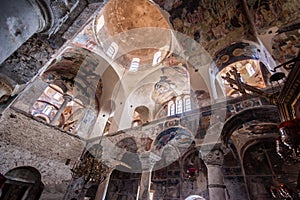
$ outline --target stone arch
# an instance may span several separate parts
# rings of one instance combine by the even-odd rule
[[[23,199],[25,198],[31,200],[39,199],[41,195],[44,188],[44,185],[41,180],[41,175],[39,171],[35,168],[30,166],[22,166],[11,169],[4,175],[7,179],[2,190],[3,194],[0,199],[8,199],[12,200]]]
[[[262,122],[271,122],[278,123],[280,122],[279,115],[278,111],[276,106],[272,105],[266,105],[264,106],[259,106],[254,108],[246,109],[228,118],[225,123],[222,130],[221,134],[221,138],[224,143],[224,144],[228,144],[228,141],[234,131],[242,127],[243,124],[254,120]]]

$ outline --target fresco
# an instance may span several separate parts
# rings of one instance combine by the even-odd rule
[[[64,102],[63,95],[61,90],[58,86],[54,85],[49,85],[51,86],[47,87],[43,93],[37,100],[34,104],[31,109],[31,114],[36,117],[38,117],[42,119],[48,123],[50,123],[63,103]],[[76,133],[75,126],[76,128],[77,123],[84,113],[83,110],[83,106],[79,104],[74,101],[70,101],[67,105],[58,121],[57,121],[55,125],[64,129],[64,130],[74,134]]]
[[[73,44],[79,47],[87,49],[91,51],[97,52],[98,51],[99,53],[99,47],[97,44],[96,39],[94,36],[92,25],[92,23],[89,23],[82,31],[78,33],[74,39],[72,41]]]
[[[49,83],[58,82],[62,83],[62,87],[65,87],[65,89],[75,95],[75,97],[83,103],[88,104],[90,103],[97,107],[99,102],[96,102],[100,99],[102,92],[102,84],[99,71],[99,67],[101,64],[108,67],[109,65],[99,56],[92,52],[82,48],[67,48],[50,66],[42,75],[43,80]],[[94,98],[96,95],[96,99]]]
[[[263,34],[270,28],[274,26],[281,27],[289,24],[294,23],[299,20],[300,12],[300,2],[297,0],[263,0],[265,1],[257,0],[248,0],[247,2],[250,12],[250,16],[253,16],[253,20],[256,28],[259,34]]]
[[[120,67],[128,69],[131,71],[144,70],[156,66],[165,58],[169,50],[171,38],[170,27],[165,18],[157,7],[152,3],[148,1],[134,0],[123,0],[125,1],[110,0],[95,18],[93,27],[96,39],[99,45],[103,49],[107,56],[113,59],[120,64]],[[132,61],[138,61],[136,64],[138,69],[132,70],[131,65]]]
[[[188,147],[191,143],[193,141],[193,137],[191,133],[187,130],[179,127],[172,127],[174,128],[170,128],[164,131],[158,135],[154,142],[154,146],[156,150],[160,150],[170,142],[172,141],[173,144],[177,147]]]
[[[300,43],[300,29],[295,29],[295,30],[279,33],[274,36],[272,40],[272,48],[273,52],[272,53],[273,57],[281,63],[287,62],[288,61],[294,58],[298,55],[299,51]]]
[[[291,198],[289,199],[297,198],[296,182],[291,180],[293,176],[295,180],[297,180],[299,165],[296,163],[292,164],[285,164],[280,158],[276,151],[274,142],[268,141],[270,142],[261,142],[254,145],[248,148],[245,153],[243,160],[246,177],[249,193],[252,199],[257,199],[262,198],[271,199],[274,192],[280,185],[290,185],[287,189],[289,191]],[[290,173],[293,168],[298,169],[294,173]],[[286,176],[287,173],[290,176]],[[280,199],[286,199],[281,197]],[[279,200],[279,197],[275,198]]]
[[[152,95],[152,99],[156,102],[154,103],[162,104],[169,101],[170,100],[174,97],[190,93],[190,85],[186,84],[189,80],[189,75],[185,67],[181,66],[173,66],[171,67],[167,67],[161,68],[162,74],[161,72],[160,80],[154,85],[154,89]]]
[[[170,19],[174,29],[192,38],[201,44],[212,55],[220,49],[237,40],[247,39],[248,40],[257,41],[253,35],[253,31],[245,15],[241,10],[242,5],[240,1],[235,0],[227,1],[217,1],[205,0],[201,1],[197,0],[189,1],[181,1],[183,0],[175,1],[153,0],[159,5],[170,13]]]

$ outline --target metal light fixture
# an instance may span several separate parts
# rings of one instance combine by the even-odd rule
[[[73,174],[72,173],[73,178],[77,179],[78,178],[83,177],[86,183],[89,182],[96,182],[100,183],[104,181],[105,180],[109,170],[109,168],[106,164],[102,162],[101,158],[102,152],[102,148],[100,144],[95,146],[94,147],[94,148],[86,152],[82,159],[74,165],[73,169],[71,170]]]

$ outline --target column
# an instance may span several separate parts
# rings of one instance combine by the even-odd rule
[[[66,107],[69,102],[74,98],[70,96],[71,95],[65,94],[63,95],[64,101],[57,112],[54,117],[51,121],[50,123],[51,125],[55,125],[56,123],[59,119],[62,113]]]
[[[110,169],[105,179],[102,183],[99,184],[96,194],[95,200],[105,200],[106,195],[110,179],[111,173],[112,173],[114,169]]]
[[[10,1],[4,0],[0,0],[1,5],[0,10],[0,24],[1,28],[0,37],[1,44],[0,53],[0,64],[7,58],[16,50],[28,39],[35,33],[41,31],[45,26],[45,21],[42,12],[39,7],[34,1],[26,0]]]
[[[211,145],[207,145],[201,146],[200,152],[201,156],[207,167],[208,173],[208,179],[209,199],[212,200],[226,200],[226,190],[225,192],[226,187],[224,184],[224,179],[222,171],[222,167],[224,156],[223,156],[225,149],[224,145],[217,143],[219,144]]]
[[[142,167],[142,172],[139,190],[138,191],[138,199],[141,200],[149,200],[150,198],[150,192],[151,180],[152,170],[156,162],[160,160],[161,158],[161,157],[151,152],[147,152],[140,155],[140,159]]]

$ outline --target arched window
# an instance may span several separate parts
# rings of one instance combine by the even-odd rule
[[[181,97],[177,97],[176,102],[176,114],[180,114],[183,113],[183,101]]]
[[[172,100],[168,102],[168,116],[176,115],[175,114],[175,104],[173,100]]]
[[[184,103],[184,112],[187,112],[192,110],[191,100],[190,96],[186,95],[186,97],[185,95],[183,99]]]
[[[180,96],[175,99],[175,100],[173,99],[168,102],[168,116],[171,116],[177,114],[181,114],[185,112],[191,111],[192,109],[191,100],[190,95],[185,95],[183,98]]]
[[[153,63],[152,64],[153,66],[158,64],[159,62],[160,64],[161,59],[161,55],[162,55],[161,51],[159,51],[155,53],[153,59]]]
[[[114,58],[114,57],[116,54],[118,50],[118,45],[115,43],[113,41],[107,50],[106,53],[110,58]]]
[[[129,71],[131,71],[136,72],[138,70],[140,62],[140,58],[133,58],[130,66]]]

